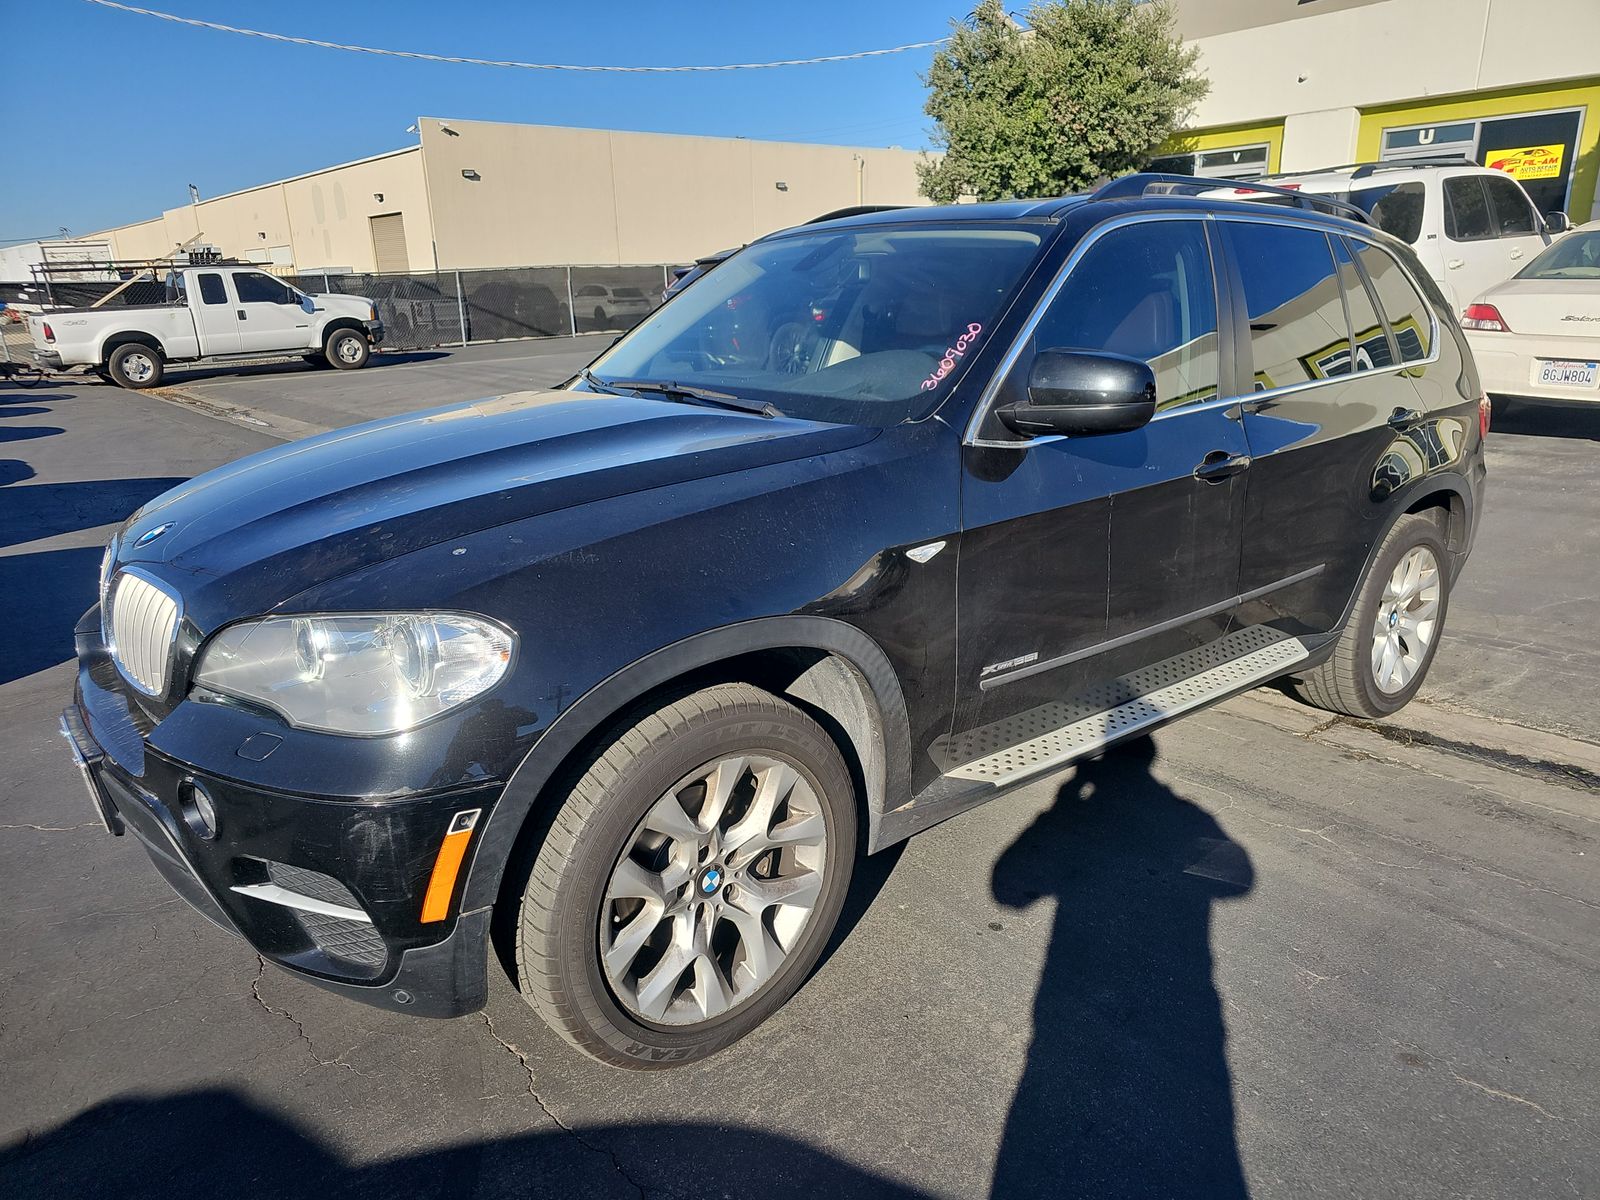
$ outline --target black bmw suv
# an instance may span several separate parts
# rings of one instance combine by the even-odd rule
[[[800,987],[838,917],[855,860],[1123,739],[1272,679],[1329,711],[1376,717],[1405,705],[1424,679],[1477,524],[1489,410],[1452,313],[1409,249],[1329,201],[1283,193],[1285,208],[1235,200],[1213,180],[1134,175],[1079,197],[860,214],[762,238],[662,307],[560,390],[516,393],[350,428],[253,456],[190,481],[136,512],[107,548],[99,602],[77,626],[78,684],[63,726],[109,829],[135,833],[176,891],[273,962],[348,996],[422,1015],[459,1016],[484,1004],[492,925],[529,1003],[575,1046],[619,1066],[667,1065],[712,1053],[750,1031]]]

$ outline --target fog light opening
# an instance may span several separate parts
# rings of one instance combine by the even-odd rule
[[[186,823],[195,834],[205,840],[213,840],[217,835],[218,821],[214,803],[205,786],[193,778],[184,781],[179,790],[180,809]]]

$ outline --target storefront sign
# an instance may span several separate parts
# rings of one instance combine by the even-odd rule
[[[1482,157],[1486,166],[1503,171],[1518,180],[1532,180],[1557,178],[1561,176],[1565,145],[1558,144],[1551,146],[1541,146],[1489,151]]]

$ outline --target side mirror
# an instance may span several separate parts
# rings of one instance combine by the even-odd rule
[[[1547,232],[1553,235],[1563,234],[1570,231],[1574,227],[1570,218],[1563,210],[1544,215]]]
[[[1130,431],[1144,426],[1156,411],[1156,387],[1153,373],[1145,361],[1119,355],[1062,350],[1043,350],[1036,355],[1028,379],[1028,400],[1001,407],[996,414],[1010,430],[1027,437],[1042,435],[1088,435]]]

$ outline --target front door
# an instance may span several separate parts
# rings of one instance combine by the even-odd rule
[[[283,282],[263,272],[237,271],[231,277],[237,296],[241,351],[246,353],[276,350],[291,350],[309,347],[312,316],[302,307],[300,294]]]
[[[194,276],[197,295],[189,297],[203,354],[238,354],[240,347],[239,322],[235,307],[227,291],[224,276],[219,272],[199,272]]]
[[[1237,598],[1246,438],[1231,406],[1219,401],[1218,304],[1206,221],[1170,218],[1115,226],[1092,242],[1043,311],[964,454],[963,531],[958,584],[958,702],[945,770],[1043,731],[1053,702],[1074,700],[1099,683],[1222,636]],[[1144,359],[1156,373],[1159,413],[1144,429],[1114,434],[1017,440],[994,418],[992,408],[1022,396],[1035,354],[1047,348],[1106,352]]]
[[[1505,255],[1506,278],[1516,274],[1549,244],[1542,220],[1524,191],[1511,177],[1484,176],[1483,181],[1488,194],[1498,245]]]

